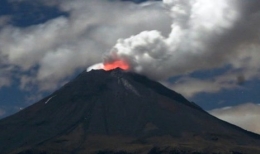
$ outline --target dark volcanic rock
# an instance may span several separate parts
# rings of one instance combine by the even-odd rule
[[[0,153],[90,153],[94,153],[108,151],[116,151],[128,153],[150,153],[157,150],[153,147],[159,147],[163,149],[161,153],[174,153],[174,150],[180,153],[190,152],[211,153],[227,153],[231,151],[253,153],[258,152],[260,144],[259,136],[253,133],[248,132],[240,128],[220,120],[210,115],[195,104],[187,100],[179,94],[163,86],[159,83],[137,74],[123,71],[119,69],[116,69],[111,71],[97,70],[82,73],[76,78],[54,93],[29,107],[12,116],[6,118],[0,121]]]

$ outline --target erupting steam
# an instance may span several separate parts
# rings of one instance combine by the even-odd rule
[[[251,47],[253,44],[259,46],[259,28],[260,24],[259,19],[259,10],[260,4],[259,0],[252,1],[236,0],[219,0],[215,1],[203,0],[163,0],[164,7],[169,9],[172,19],[171,32],[167,35],[163,35],[160,31],[156,30],[148,31],[143,31],[136,35],[133,35],[128,38],[123,38],[119,39],[110,52],[105,54],[104,62],[97,65],[92,66],[87,70],[96,69],[112,70],[118,67],[125,69],[131,68],[131,71],[148,76],[150,78],[157,80],[164,80],[170,77],[186,74],[198,71],[224,67],[230,64],[235,68],[241,67],[249,67],[239,62],[241,57],[250,58],[252,54],[258,55],[258,51],[252,50]],[[125,62],[120,61],[122,58]],[[247,51],[247,55],[243,50]]]

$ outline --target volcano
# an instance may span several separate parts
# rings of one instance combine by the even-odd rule
[[[144,76],[134,73],[124,71],[120,69],[109,70],[111,71],[99,70],[93,70],[89,72],[83,72],[70,82],[44,99],[15,114],[0,121],[0,154],[64,154],[68,153],[73,154],[100,153],[98,154],[113,153],[123,154],[134,153],[148,153],[152,154],[169,153],[177,154],[228,153],[232,154],[251,153],[253,154],[260,153],[260,136],[218,119],[210,115],[194,103],[187,100],[183,96]]]

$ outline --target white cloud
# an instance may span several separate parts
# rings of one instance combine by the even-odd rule
[[[221,78],[207,79],[202,80],[202,79],[186,77],[184,77],[172,84],[168,83],[162,83],[164,84],[170,88],[180,93],[186,97],[190,98],[197,94],[202,93],[216,93],[224,89],[230,89],[237,88],[238,86],[236,82],[236,78],[229,78],[226,80],[221,80]]]
[[[228,107],[225,108],[215,109],[211,111],[209,111],[209,113],[221,119],[236,125],[241,127],[247,130],[260,134],[260,104],[247,103],[236,106]]]
[[[172,30],[168,37],[164,37],[157,31],[147,31],[131,37],[127,39],[122,39],[118,41],[111,53],[129,61],[132,66],[133,70],[147,75],[151,77],[159,79],[171,76],[202,69],[210,68],[223,65],[225,61],[224,60],[227,55],[221,50],[214,47],[216,42],[222,41],[222,37],[225,37],[225,34],[233,28],[235,23],[239,17],[239,11],[235,4],[231,4],[234,1],[228,0],[211,1],[201,0],[190,1],[186,0],[182,1],[173,0],[171,1],[164,1],[170,7],[172,18],[173,16]],[[219,53],[218,57],[214,56]]]
[[[61,10],[69,12],[69,16],[58,17],[41,24],[23,28],[6,25],[0,30],[0,65],[6,65],[21,68],[14,75],[21,74],[21,89],[27,89],[32,85],[39,85],[39,90],[51,90],[64,83],[64,79],[72,74],[78,69],[86,67],[94,63],[101,62],[103,58],[107,61],[120,57],[130,63],[133,71],[143,74],[155,79],[164,79],[173,76],[205,69],[220,68],[231,64],[232,70],[221,75],[203,81],[199,79],[183,78],[173,87],[190,97],[201,92],[217,92],[223,89],[237,88],[234,83],[237,77],[231,73],[240,74],[247,80],[259,77],[260,59],[259,47],[260,5],[259,1],[227,0],[210,1],[206,0],[168,0],[138,4],[127,2],[95,0],[77,0],[73,1],[67,0],[62,1],[56,0],[50,5],[57,5]],[[10,80],[11,75],[2,77]],[[41,1],[49,5],[49,1]],[[184,88],[190,85],[190,89]]]
[[[5,65],[14,66],[20,68],[20,73],[26,73],[32,69],[39,68],[36,73],[27,75],[27,78],[21,79],[21,88],[26,87],[26,84],[39,84],[42,90],[54,89],[61,80],[71,75],[76,70],[80,68],[84,68],[94,63],[102,61],[104,53],[108,52],[110,48],[114,45],[117,39],[121,37],[127,37],[133,34],[136,34],[144,30],[149,30],[158,29],[165,34],[169,33],[170,29],[170,16],[164,12],[161,2],[150,2],[145,5],[138,5],[133,3],[129,3],[117,1],[112,2],[100,0],[81,0],[71,1],[67,0],[56,4],[60,9],[69,13],[69,17],[58,17],[41,24],[23,28],[14,27],[9,25],[4,26],[0,31],[0,56],[5,62],[1,61],[0,65]]]
[[[220,0],[216,1],[200,0],[196,0],[192,1],[188,0],[165,0],[164,3],[170,8],[173,21],[172,26],[172,30],[168,37],[163,37],[159,31],[145,31],[139,34],[126,39],[120,39],[114,47],[106,60],[116,59],[119,58],[124,59],[130,63],[132,70],[149,76],[149,77],[157,79],[164,79],[172,76],[205,69],[219,68],[229,64],[233,65],[234,61],[241,64],[239,60],[242,52],[244,52],[244,56],[251,57],[253,53],[250,51],[242,51],[243,48],[248,49],[252,44],[259,48],[259,44],[260,8],[259,2],[255,2],[249,3],[244,1],[234,0]],[[254,52],[254,56],[260,57],[260,52]],[[253,10],[252,7],[259,8]],[[259,64],[257,68],[259,69]]]

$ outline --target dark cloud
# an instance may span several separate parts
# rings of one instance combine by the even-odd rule
[[[0,118],[4,116],[6,112],[2,109],[0,107]]]
[[[238,75],[237,78],[237,84],[242,85],[245,83],[245,79],[244,75]]]

